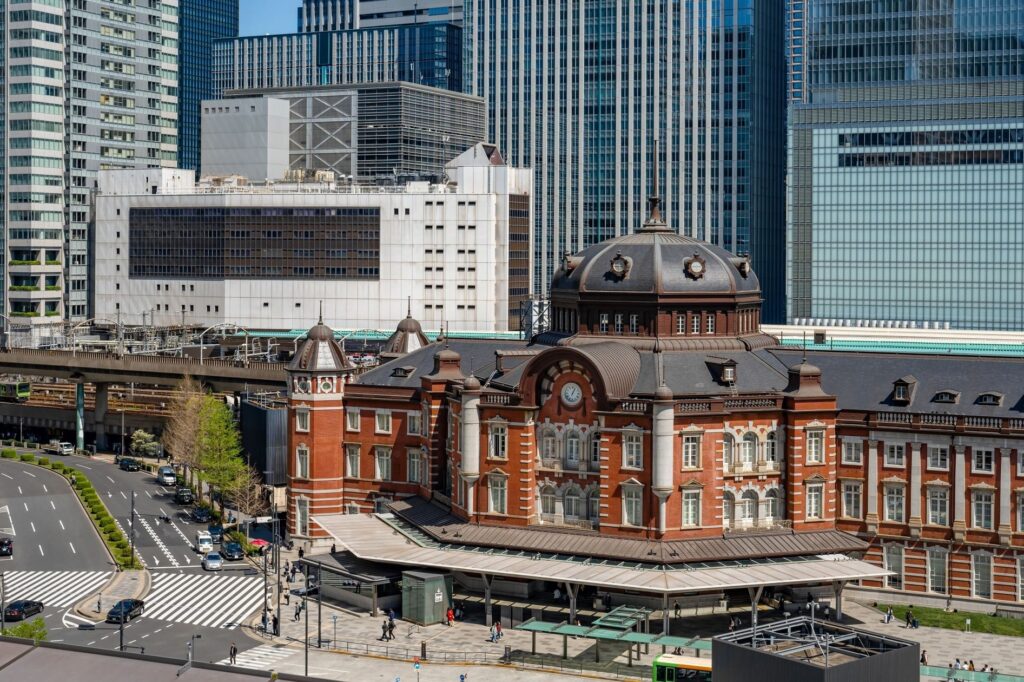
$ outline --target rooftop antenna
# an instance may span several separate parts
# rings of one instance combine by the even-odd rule
[[[806,364],[807,358],[807,347],[806,330],[803,331],[802,355],[802,363]]]

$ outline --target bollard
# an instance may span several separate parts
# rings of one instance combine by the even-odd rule
[[[505,645],[504,650],[503,660],[506,664],[511,663],[512,659],[512,647],[509,645]]]
[[[421,645],[420,660],[428,660],[427,649],[427,642],[422,640]]]

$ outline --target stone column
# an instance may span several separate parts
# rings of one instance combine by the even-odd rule
[[[109,447],[107,435],[107,429],[105,421],[108,413],[109,399],[109,384],[102,383],[98,383],[93,385],[95,390],[93,418],[95,437],[95,444],[98,451],[105,451]]]
[[[922,525],[922,504],[921,500],[922,492],[922,447],[928,447],[913,443],[909,449],[910,455],[910,515],[909,522],[911,537],[920,537]]]
[[[879,520],[878,513],[878,455],[879,440],[869,440],[866,454],[867,462],[867,492],[866,497],[867,505],[865,518],[868,532],[877,532]]]
[[[85,423],[84,425],[85,405],[85,398],[84,383],[80,380],[75,383],[76,393],[76,407],[75,411],[76,441],[75,446],[77,451],[83,451],[85,446],[84,439]]]
[[[466,484],[466,497],[464,501],[467,514],[471,520],[476,513],[475,502],[475,494],[476,484],[480,476],[480,425],[478,408],[481,401],[480,384],[473,376],[465,381],[462,399],[462,437],[459,444],[461,449],[462,461],[462,477]]]
[[[663,387],[659,387],[659,398],[653,405],[653,480],[652,491],[657,498],[658,528],[659,535],[665,533],[667,524],[666,513],[667,501],[673,490],[675,479],[674,444],[674,403],[671,399],[671,393]]]
[[[843,617],[842,610],[842,595],[846,582],[844,581],[833,581],[834,605],[834,618],[836,622],[841,622]]]
[[[1012,531],[1011,504],[1012,497],[1011,480],[1012,475],[1011,468],[1011,448],[998,448],[1000,466],[999,501],[999,520],[998,531],[1001,543],[1005,545],[1010,543]]]
[[[956,541],[963,541],[966,531],[966,464],[965,447],[961,445],[954,445],[953,449],[955,453],[953,498],[954,506],[953,534]]]

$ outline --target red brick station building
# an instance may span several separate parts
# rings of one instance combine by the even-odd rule
[[[1024,362],[1008,359],[786,349],[760,329],[760,286],[748,262],[714,246],[678,235],[660,220],[656,198],[644,229],[566,256],[551,285],[551,330],[529,341],[440,339],[430,344],[413,318],[402,321],[384,349],[390,360],[358,376],[324,323],[311,328],[290,365],[289,523],[291,536],[312,545],[335,544],[362,562],[449,572],[471,589],[526,595],[558,583],[575,599],[580,586],[659,603],[739,590],[754,599],[787,587],[825,588],[839,607],[844,587],[914,596],[917,603],[1024,601]]]

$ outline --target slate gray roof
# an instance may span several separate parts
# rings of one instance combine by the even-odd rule
[[[520,350],[529,346],[527,341],[512,341],[488,339],[450,339],[447,344],[435,342],[411,353],[385,363],[357,377],[355,383],[365,385],[419,388],[423,377],[432,373],[434,365],[434,355],[446,346],[460,355],[462,373],[468,376],[471,372],[483,382],[494,369],[495,363],[494,352],[498,349]],[[395,369],[409,367],[413,370],[406,376],[395,376]],[[514,362],[506,361],[507,366]]]
[[[822,383],[825,392],[837,396],[839,409],[873,411],[952,414],[970,416],[1021,417],[1024,407],[1024,359],[997,357],[944,356],[835,351],[831,352],[807,352],[808,362],[822,369]],[[893,382],[909,375],[917,382],[909,404],[891,402]],[[784,365],[800,361],[800,350],[773,349],[765,352],[777,357]],[[978,396],[986,392],[998,392],[1004,395],[1001,406],[984,406],[976,403]],[[960,392],[959,402],[955,404],[934,402],[935,395],[944,389]]]
[[[716,538],[664,541],[603,536],[595,532],[565,530],[561,529],[500,527],[465,523],[438,506],[420,498],[408,498],[393,503],[388,507],[398,516],[438,541],[452,544],[600,558],[654,564],[676,564],[859,552],[866,551],[868,543],[850,534],[838,531],[795,532],[787,530],[773,532],[741,533]]]

